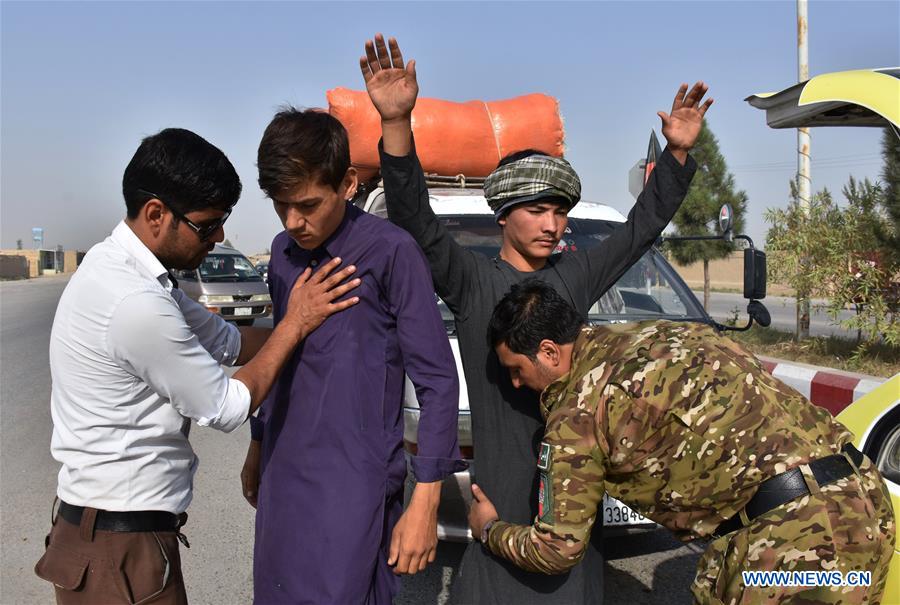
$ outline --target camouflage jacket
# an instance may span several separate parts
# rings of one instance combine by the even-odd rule
[[[540,476],[538,516],[532,526],[519,526],[498,521],[491,528],[487,545],[491,551],[531,571],[561,574],[580,560],[605,491],[676,533],[683,540],[709,536],[720,523],[742,510],[763,480],[811,460],[837,453],[853,436],[828,413],[770,375],[754,357],[707,326],[695,323],[643,322],[639,324],[617,324],[584,328],[575,342],[570,372],[548,386],[541,396],[541,409],[547,424],[538,462]]]

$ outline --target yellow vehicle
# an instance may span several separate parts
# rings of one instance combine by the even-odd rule
[[[779,92],[753,95],[745,99],[753,106],[766,111],[767,124],[773,128],[797,128],[817,126],[862,126],[889,127],[900,138],[900,68],[857,70],[823,74]],[[888,484],[896,519],[900,512],[900,372],[879,387],[849,405],[836,417],[855,434],[854,444],[876,464]],[[886,589],[882,603],[886,605],[900,605],[900,542],[897,542],[890,566]]]
[[[880,470],[888,485],[895,514],[900,513],[900,372],[894,377],[845,408],[836,418],[856,435],[854,444],[872,460]],[[900,604],[900,544],[895,543],[895,552],[890,565],[886,592],[883,599],[884,604]]]

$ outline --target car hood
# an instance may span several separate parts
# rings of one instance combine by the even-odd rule
[[[268,294],[269,290],[265,282],[261,281],[243,281],[239,282],[203,282],[202,287],[203,293],[209,295],[245,295]]]
[[[865,126],[884,127],[892,124],[896,129],[900,124],[900,68],[843,71],[822,74],[778,92],[751,95],[745,99],[752,106],[766,111],[767,124],[773,128],[798,128],[818,126]]]

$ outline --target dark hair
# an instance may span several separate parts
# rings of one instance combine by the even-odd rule
[[[259,172],[259,186],[270,198],[314,179],[337,191],[350,165],[349,141],[346,130],[336,118],[319,109],[308,109],[303,111],[288,106],[281,109],[274,117],[265,130],[258,149],[257,164]]]
[[[125,170],[122,185],[128,218],[135,218],[143,206],[154,196],[181,214],[208,208],[229,209],[237,203],[242,189],[240,179],[234,167],[222,151],[198,135],[188,130],[177,128],[167,128],[154,135],[144,138]]]
[[[530,278],[518,284],[514,285],[495,307],[488,329],[489,344],[493,348],[504,342],[513,353],[524,354],[534,361],[541,341],[547,338],[558,344],[566,344],[574,342],[584,322],[573,307],[562,298],[552,286],[537,278]]]
[[[551,156],[547,153],[539,150],[529,148],[527,149],[511,153],[502,158],[498,163],[497,168],[531,156],[538,155]]]

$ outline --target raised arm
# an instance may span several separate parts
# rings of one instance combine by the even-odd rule
[[[672,219],[685,198],[697,165],[688,155],[700,132],[704,115],[713,102],[712,98],[702,101],[709,87],[698,81],[689,92],[686,84],[682,84],[676,94],[670,113],[658,112],[662,125],[662,132],[668,144],[625,223],[615,229],[604,242],[585,253],[588,265],[590,303],[596,300],[611,286],[649,249]]]
[[[431,208],[423,171],[416,155],[411,126],[412,114],[418,92],[414,60],[405,63],[396,40],[391,37],[387,46],[382,35],[378,33],[374,40],[367,41],[365,47],[366,56],[360,58],[360,66],[370,98],[381,116],[383,140],[380,146],[381,168],[389,219],[412,235],[424,252],[429,263],[436,291],[456,317],[464,315],[467,297],[474,281],[478,262],[475,254],[458,245],[447,230],[439,221]]]

